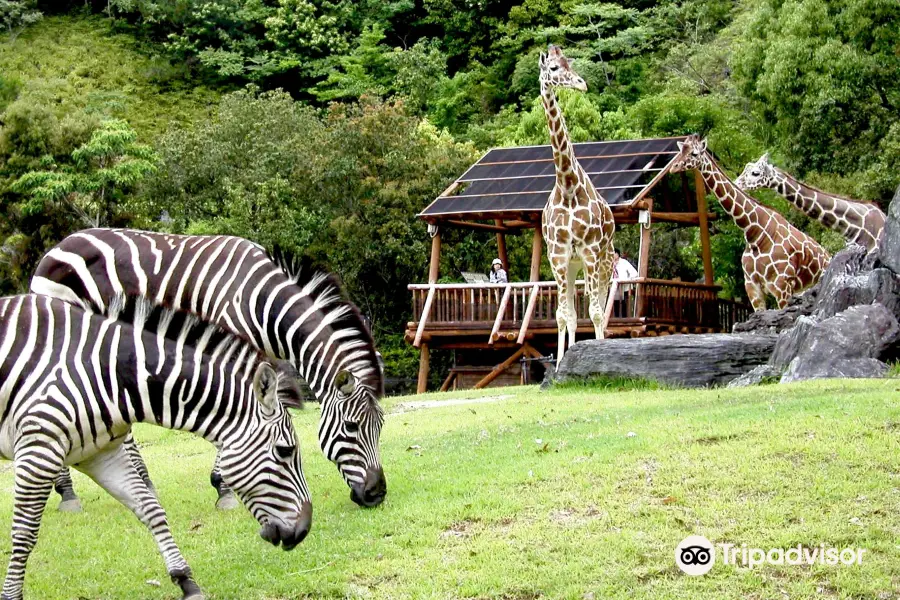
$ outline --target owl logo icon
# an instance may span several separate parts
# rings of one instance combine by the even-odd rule
[[[709,540],[702,536],[693,535],[686,538],[675,548],[675,561],[677,566],[685,573],[692,576],[697,576],[706,574],[713,567],[715,560],[715,553],[713,545]]]

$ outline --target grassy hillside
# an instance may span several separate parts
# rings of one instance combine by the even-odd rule
[[[604,391],[588,388],[540,392],[534,387],[389,399],[382,451],[390,492],[384,506],[365,511],[352,504],[336,470],[319,454],[314,440],[317,415],[314,406],[297,417],[316,512],[311,537],[292,553],[272,549],[257,536],[257,523],[242,509],[229,514],[213,511],[214,492],[206,484],[213,448],[187,435],[146,427],[137,432],[178,541],[209,599],[380,598],[774,598],[895,598],[900,580],[900,472],[900,411],[897,381],[831,381],[733,391]],[[84,497],[83,515],[57,514],[53,497],[30,568],[25,597],[47,599],[176,598],[150,536],[132,516],[81,475],[75,482]],[[717,564],[706,577],[686,577],[674,565],[674,547],[689,534],[701,534],[713,541],[763,548],[830,545],[868,549],[860,566],[767,566],[750,569]],[[8,465],[0,476],[0,531],[9,531],[13,472]],[[9,552],[8,535],[1,534],[0,551]],[[485,402],[446,402],[484,397]]]
[[[202,86],[195,86],[185,81],[179,68],[171,65],[154,47],[137,45],[133,36],[113,32],[109,20],[98,17],[73,17],[62,16],[48,18],[27,29],[14,41],[0,41],[0,75],[5,86],[18,89],[19,98],[42,104],[55,104],[58,117],[84,112],[95,115],[110,116],[127,119],[143,139],[151,138],[173,123],[186,124],[205,114],[218,101],[219,93]]]

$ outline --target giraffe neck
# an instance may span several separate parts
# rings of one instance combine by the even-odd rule
[[[563,191],[563,195],[568,196],[572,192],[577,181],[575,174],[576,170],[580,168],[574,154],[574,148],[570,142],[565,120],[553,89],[543,81],[541,81],[541,95],[547,118],[553,157],[556,169],[557,184]]]
[[[850,230],[857,231],[865,227],[865,218],[867,211],[858,209],[866,205],[832,195],[810,187],[792,177],[780,169],[775,168],[779,177],[775,190],[801,211],[829,227],[841,231]]]
[[[744,232],[746,241],[751,244],[763,234],[765,223],[769,221],[769,216],[765,209],[737,187],[707,152],[701,158],[699,169],[707,187],[712,191],[724,209]]]

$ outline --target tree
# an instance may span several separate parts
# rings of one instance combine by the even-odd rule
[[[27,27],[41,20],[43,16],[41,12],[36,10],[34,0],[0,0],[0,26],[6,29],[9,36],[9,41],[15,41],[19,34]]]
[[[739,89],[753,104],[760,117],[773,128],[778,138],[778,145],[800,176],[809,171],[827,171],[847,176],[878,161],[871,150],[878,147],[900,115],[900,55],[897,51],[897,41],[900,37],[900,3],[889,0],[761,0],[742,18],[733,63]]]
[[[13,184],[12,191],[27,195],[30,199],[23,204],[22,212],[25,217],[44,212],[47,208],[47,204],[63,206],[74,213],[77,220],[82,226],[97,227],[110,224],[114,219],[124,191],[133,187],[147,175],[155,171],[156,155],[149,146],[137,143],[137,135],[124,120],[109,120],[102,123],[87,142],[72,152],[72,165],[57,165],[51,156],[43,160],[43,169],[26,173]]]

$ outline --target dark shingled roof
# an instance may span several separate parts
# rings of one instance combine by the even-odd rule
[[[499,213],[536,212],[542,210],[555,183],[555,169],[550,145],[525,147],[499,148],[491,150],[465,172],[449,190],[449,195],[440,195],[418,216],[427,219],[450,217],[475,219]],[[630,204],[672,160],[678,153],[677,142],[684,141],[685,137],[580,143],[574,144],[576,157],[598,191],[610,206]]]

